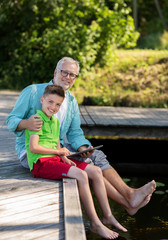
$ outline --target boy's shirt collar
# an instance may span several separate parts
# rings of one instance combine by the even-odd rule
[[[50,120],[41,110],[37,110],[37,114],[43,118],[43,120],[47,122],[53,119],[53,115]]]

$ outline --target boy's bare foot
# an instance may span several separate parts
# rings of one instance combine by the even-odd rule
[[[132,215],[136,214],[139,209],[147,205],[149,202],[151,198],[152,194],[149,194],[142,202],[138,207],[134,208],[131,207],[125,210],[129,213],[128,214],[132,216]]]
[[[118,238],[119,234],[109,229],[100,222],[100,224],[96,224],[94,222],[94,224],[92,223],[90,227],[90,231],[92,231],[92,232],[97,234],[102,237],[106,239],[114,239]]]
[[[110,225],[115,227],[120,230],[124,232],[127,232],[127,229],[122,226],[115,218],[113,215],[108,216],[110,217],[103,217],[102,220],[103,224],[106,225]]]
[[[156,187],[156,184],[154,180],[152,180],[152,181],[146,184],[140,188],[134,190],[131,194],[129,203],[132,208],[136,208],[143,203],[143,202],[147,196],[151,194],[155,191]]]

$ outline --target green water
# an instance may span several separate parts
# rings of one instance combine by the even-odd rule
[[[114,228],[110,228],[120,234],[118,240],[168,240],[168,177],[156,177],[155,179],[157,183],[157,187],[156,191],[153,195],[148,205],[141,209],[133,216],[129,216],[125,210],[118,204],[113,201],[109,200],[110,205],[112,210],[112,212],[115,217],[122,225],[128,229],[128,233],[124,233]],[[131,177],[126,179],[128,185],[132,187],[139,187],[152,180],[151,178],[139,178]],[[98,240],[103,239],[97,235],[90,232],[89,229],[89,222],[84,212],[84,221],[87,238],[87,240]],[[96,209],[99,216],[101,219],[101,211],[97,202],[95,198],[94,199]]]

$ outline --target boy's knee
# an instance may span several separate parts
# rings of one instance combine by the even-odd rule
[[[96,169],[97,173],[102,175],[102,171],[101,168],[96,166]]]
[[[97,177],[101,177],[102,176],[102,172],[101,168],[100,168],[96,166],[94,166],[93,175]]]
[[[88,182],[88,176],[86,172],[85,171],[81,171],[78,181],[79,180],[83,182]]]

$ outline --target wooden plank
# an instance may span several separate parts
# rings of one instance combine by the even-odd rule
[[[90,118],[92,117],[88,114],[87,109],[85,106],[80,106],[80,113],[82,117],[85,121],[85,125],[86,124],[90,126],[95,125],[95,123],[93,119],[94,118]]]
[[[60,186],[61,181],[56,181],[54,184],[54,181],[42,179],[33,179],[31,176],[31,180],[25,181],[29,184],[25,190],[24,185],[25,182],[21,180],[23,184],[23,188],[18,188],[17,183],[16,185],[17,189],[14,191],[10,191],[2,198],[3,192],[1,192],[0,210],[1,214],[0,221],[0,233],[1,239],[23,239],[23,235],[25,239],[40,239],[43,235],[47,236],[48,235],[53,239],[64,239],[64,233],[63,210],[63,198],[61,190],[62,183]],[[35,181],[36,185],[30,184]],[[40,191],[43,187],[45,191]],[[38,187],[40,182],[40,190]],[[53,188],[55,184],[56,188]],[[3,181],[4,183],[5,179],[1,181]],[[8,183],[8,178],[6,180]],[[56,190],[59,189],[60,191]],[[12,181],[12,179],[9,180]]]
[[[82,128],[85,135],[94,136],[110,136],[127,137],[131,137],[164,138],[168,138],[168,109],[146,109],[123,107],[104,107],[90,106],[86,106],[86,110],[91,118],[94,119],[95,125],[82,124]]]
[[[31,193],[25,195],[15,196],[15,198],[9,198],[1,200],[0,204],[0,208],[1,206],[5,206],[5,209],[11,209],[19,204],[18,203],[18,202],[20,203],[20,207],[23,206],[24,208],[24,204],[28,204],[28,206],[30,202],[34,204],[35,203],[41,200],[41,201],[44,200],[44,202],[47,198],[47,200],[51,199],[52,200],[58,198],[60,193],[56,188],[55,190],[51,189],[53,190],[49,190],[46,192],[41,192],[35,193],[37,192]],[[23,192],[24,194],[24,191]]]
[[[34,191],[31,189],[35,188],[36,188],[38,192],[38,188],[42,189],[41,188],[43,185],[48,187],[49,190],[51,187],[51,186],[56,188],[58,189],[62,187],[58,183],[54,181],[49,182],[41,181],[40,182],[36,180],[32,179],[32,177],[28,177],[28,178],[23,175],[23,177],[21,178],[17,178],[17,179],[10,177],[12,178],[7,179],[3,179],[5,182],[5,183],[3,182],[1,183],[2,180],[0,182],[0,193],[3,194],[1,193],[5,194],[5,192],[13,193],[18,191],[20,195],[20,191],[21,191],[23,195],[25,190],[26,190],[26,192],[29,187],[30,191]],[[31,185],[31,188],[30,187]]]
[[[109,107],[102,107],[90,106],[86,106],[86,109],[89,115],[92,119],[94,119],[95,124],[100,126],[101,125],[103,126],[114,125],[118,124],[118,118],[114,117],[115,115],[116,117],[116,113],[114,114],[113,112],[111,115],[111,110],[113,110]]]
[[[58,239],[60,240],[64,240],[64,229],[58,226],[61,224],[57,224],[57,228],[59,229],[52,229],[50,224],[50,229],[46,229],[48,228],[48,225],[43,226],[43,228],[36,228],[34,231],[33,228],[30,232],[22,230],[24,231],[17,230],[22,234],[17,234],[16,238],[14,238],[12,234],[1,236],[0,240],[7,240],[11,239],[16,240],[14,239],[21,240],[33,240],[37,239],[42,240],[47,240],[45,239],[54,240]]]
[[[29,192],[26,188],[26,195],[24,192],[24,188],[22,188],[22,195],[18,196],[16,191],[13,196],[10,191],[10,197],[1,199],[0,204],[1,213],[0,224],[0,233],[1,239],[23,239],[23,235],[25,239],[36,239],[36,237],[43,236],[44,232],[50,235],[55,236],[55,239],[64,239],[63,237],[59,237],[61,233],[60,231],[64,230],[63,223],[63,216],[61,215],[61,211],[63,215],[63,210],[62,195],[60,191],[59,192],[55,189],[53,189],[53,184],[50,190],[45,189],[45,192],[40,192],[36,187],[37,192],[31,192],[31,188],[32,186],[34,191],[35,189],[29,182]],[[51,185],[47,182],[46,182],[46,187]],[[45,182],[42,183],[45,184]]]
[[[153,109],[139,108],[119,107],[105,107],[89,106],[85,106],[85,110],[86,108],[85,114],[89,114],[90,119],[94,119],[95,124],[98,125],[107,126],[111,125],[111,126],[115,125],[120,126],[147,126],[152,127],[154,126],[159,127],[157,126],[164,127],[168,127],[168,109]]]
[[[78,191],[77,183],[75,179],[70,179],[67,178],[63,179],[63,183],[64,203],[64,214],[65,234],[65,240],[86,240],[86,238],[84,226],[83,222],[82,215],[81,207],[79,198]]]
[[[41,184],[40,186],[38,183],[38,189],[37,186],[34,188],[30,188],[30,182],[29,185],[25,186],[25,185],[22,187],[20,187],[20,191],[18,193],[15,189],[15,191],[9,191],[3,192],[3,195],[1,191],[0,200],[0,201],[5,199],[8,198],[8,199],[10,198],[15,199],[15,197],[23,196],[27,196],[27,194],[31,194],[35,193],[38,194],[36,193],[46,194],[47,196],[49,190],[50,191],[55,191],[60,192],[62,191],[60,187],[61,186],[55,185],[57,186],[52,186]]]
[[[7,226],[7,229],[0,233],[1,237],[0,238],[1,240],[4,239],[35,239],[40,236],[45,232],[47,234],[52,234],[55,238],[56,239],[54,240],[59,239],[60,231],[64,230],[63,226],[63,222],[61,220],[60,222],[58,217],[58,222],[55,222],[55,217],[54,219],[51,215],[50,221],[47,221],[48,218],[49,220],[49,216],[45,221],[41,221],[37,223],[18,224],[15,225],[15,229],[13,229],[11,225]],[[56,238],[57,235],[58,238]]]
[[[83,126],[83,124],[87,124],[87,121],[86,123],[85,119],[83,115],[83,111],[82,110],[83,106],[80,106],[79,110],[81,123]]]

